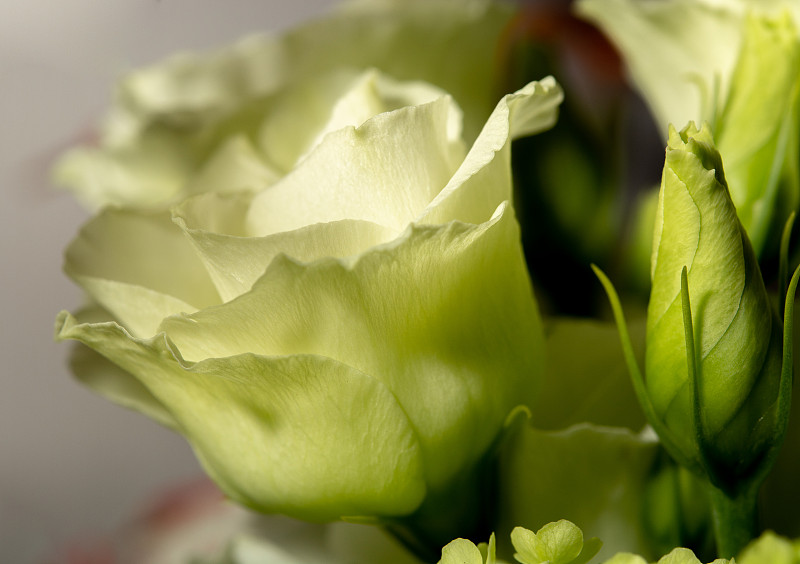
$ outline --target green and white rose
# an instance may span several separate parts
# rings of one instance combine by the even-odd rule
[[[102,208],[69,246],[65,269],[98,306],[77,314],[61,313],[56,337],[80,341],[116,365],[116,369],[87,354],[81,377],[98,392],[185,434],[208,473],[232,499],[250,507],[311,520],[421,521],[432,538],[453,538],[450,527],[471,527],[479,492],[468,493],[511,413],[520,405],[531,405],[541,371],[543,339],[539,316],[519,243],[519,230],[511,205],[510,145],[513,138],[546,129],[554,122],[562,91],[550,77],[502,98],[473,144],[461,134],[461,110],[449,94],[425,82],[401,82],[374,69],[359,72],[348,66],[292,80],[254,103],[209,86],[208,99],[195,100],[189,83],[225,85],[225,54],[183,65],[173,61],[153,73],[164,111],[149,107],[111,120],[121,140],[64,161],[77,178],[92,178],[83,195]],[[150,149],[167,159],[189,154],[179,175],[164,174],[160,161],[147,159]],[[106,163],[125,174],[103,176]]]

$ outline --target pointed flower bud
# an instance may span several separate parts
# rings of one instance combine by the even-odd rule
[[[677,456],[705,473],[718,488],[732,492],[758,472],[764,457],[777,438],[776,402],[781,375],[781,352],[782,330],[772,309],[753,249],[733,206],[723,171],[721,159],[707,124],[698,130],[693,122],[680,132],[670,129],[655,229],[651,270],[652,288],[647,320],[646,389],[656,417],[672,437]]]

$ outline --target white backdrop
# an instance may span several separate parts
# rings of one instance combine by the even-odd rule
[[[57,543],[111,532],[160,490],[201,473],[189,449],[182,439],[142,417],[110,404],[79,386],[66,370],[67,345],[53,343],[53,320],[60,309],[75,309],[81,302],[80,293],[61,272],[61,252],[87,215],[67,194],[53,190],[47,178],[53,157],[97,123],[107,105],[112,81],[127,69],[156,60],[176,50],[206,48],[227,43],[246,33],[281,29],[329,8],[335,0],[5,0],[0,7],[0,260],[0,502],[0,562],[31,563]]]

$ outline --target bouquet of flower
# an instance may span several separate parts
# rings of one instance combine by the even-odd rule
[[[179,552],[128,551],[130,562],[279,563],[433,563],[610,564],[726,562],[745,564],[800,563],[800,457],[800,421],[792,416],[794,296],[799,277],[792,225],[800,198],[800,3],[795,0],[581,0],[573,5],[535,2],[518,5],[488,0],[350,0],[329,16],[278,36],[251,37],[216,52],[176,56],[123,78],[96,145],[71,149],[57,164],[55,178],[95,212],[66,250],[65,271],[89,296],[83,310],[58,315],[56,339],[77,341],[72,366],[78,379],[110,400],[141,412],[184,436],[227,501],[249,509],[221,510]],[[645,115],[630,85],[642,96],[653,117]]]

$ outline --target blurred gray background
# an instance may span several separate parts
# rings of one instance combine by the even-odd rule
[[[0,5],[0,308],[0,562],[23,564],[35,561],[71,539],[99,537],[112,532],[161,491],[201,473],[190,450],[181,438],[136,414],[118,408],[77,385],[66,370],[67,345],[53,343],[53,320],[60,309],[74,309],[81,304],[80,292],[61,272],[62,251],[87,215],[68,194],[54,190],[47,177],[54,157],[96,125],[107,106],[113,80],[130,68],[155,61],[176,50],[212,48],[250,33],[280,30],[331,8],[335,0],[6,0]]]

